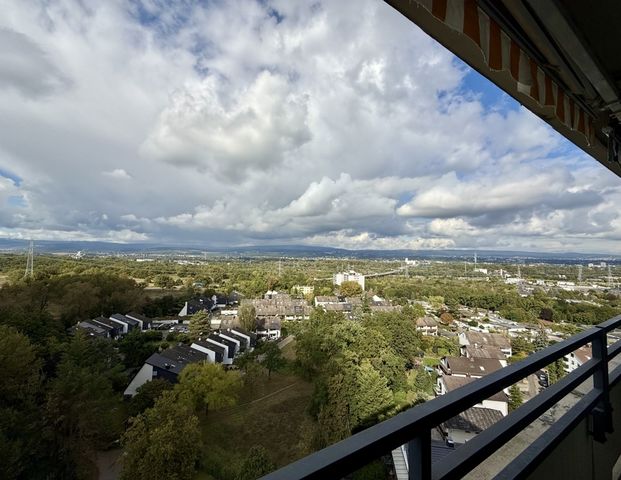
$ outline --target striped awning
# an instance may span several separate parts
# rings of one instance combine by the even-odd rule
[[[594,117],[586,111],[560,86],[508,35],[501,28],[498,23],[479,8],[475,0],[409,0],[410,4],[419,5],[452,30],[462,34],[477,46],[490,70],[509,73],[514,82],[515,91],[528,96],[544,109],[554,116],[567,128],[584,135],[589,146],[594,140]]]

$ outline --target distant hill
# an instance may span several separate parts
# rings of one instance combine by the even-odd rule
[[[41,240],[35,242],[36,252],[53,253],[74,253],[78,251],[88,254],[124,254],[128,255],[151,254],[177,255],[200,254],[207,252],[211,256],[268,257],[321,258],[393,259],[402,259],[465,260],[472,260],[475,251],[480,262],[518,262],[573,263],[601,261],[621,263],[621,256],[589,253],[562,253],[462,249],[424,250],[409,250],[405,249],[389,250],[351,250],[339,248],[305,245],[264,245],[221,247],[188,245],[172,245],[149,243],[120,243],[91,241],[51,241]],[[0,239],[0,251],[25,251],[28,245],[28,240]]]

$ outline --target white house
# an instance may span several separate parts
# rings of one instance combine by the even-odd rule
[[[231,355],[228,343],[225,343],[223,339],[221,339],[214,335],[210,335],[209,337],[205,339],[205,342],[212,344],[224,349],[224,353],[222,363],[225,365],[231,365],[233,362],[233,355]]]
[[[228,340],[234,343],[235,344],[234,349],[234,355],[238,354],[240,352],[241,348],[241,341],[237,338],[230,334],[228,334],[224,331],[220,331],[217,335],[224,339]]]
[[[439,396],[455,390],[476,380],[473,378],[454,376],[442,376],[437,378],[436,393]],[[475,405],[475,407],[486,408],[499,411],[504,416],[508,416],[508,396],[504,391],[500,391],[482,402]]]
[[[590,345],[586,345],[581,347],[573,352],[568,354],[563,357],[563,361],[564,369],[566,373],[570,373],[587,362],[592,359],[592,349]]]
[[[416,319],[416,330],[421,332],[422,335],[433,336],[438,336],[438,322],[431,317],[424,317]]]

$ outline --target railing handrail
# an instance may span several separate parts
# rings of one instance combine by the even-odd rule
[[[588,343],[606,341],[606,333],[621,326],[621,314],[561,342],[533,354],[521,361],[503,368],[434,399],[409,409],[337,443],[312,454],[265,476],[263,480],[285,480],[323,478],[339,478],[367,464],[371,459],[376,458],[422,435],[428,434],[431,429],[497,393],[567,354]],[[600,367],[601,361],[595,358],[576,370],[564,381],[535,403],[528,402],[518,410],[531,403],[529,410],[548,408]],[[510,415],[500,422],[502,427],[507,425]],[[618,347],[611,352],[610,359],[620,351]],[[531,418],[533,414],[522,412],[521,417]],[[451,455],[455,455],[463,446]]]

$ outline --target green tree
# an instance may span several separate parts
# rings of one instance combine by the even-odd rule
[[[238,311],[238,315],[241,326],[248,331],[254,331],[256,328],[255,324],[256,318],[256,310],[253,304],[247,303],[243,303],[240,307]]]
[[[53,430],[56,446],[55,454],[64,468],[58,474],[63,477],[84,476],[90,467],[90,460],[96,450],[105,448],[119,436],[122,431],[124,416],[120,396],[114,392],[111,380],[102,371],[83,362],[77,362],[71,348],[58,366],[57,377],[49,383],[45,408],[45,415]],[[105,363],[100,367],[105,369]]]
[[[564,364],[562,359],[559,359],[547,366],[549,381],[550,385],[556,382],[565,376]]]
[[[526,356],[534,351],[534,347],[532,343],[523,335],[519,335],[519,336],[511,338],[512,356]]]
[[[211,330],[211,326],[209,313],[205,311],[200,311],[191,316],[189,324],[189,336],[192,340],[196,340],[200,337],[204,336],[208,336]]]
[[[271,472],[276,469],[276,465],[271,461],[265,448],[259,445],[251,447],[243,462],[239,473],[236,477],[236,480],[255,480]]]
[[[549,345],[549,343],[546,332],[543,328],[540,328],[537,334],[533,343],[533,346],[536,352],[537,351],[547,348]]]
[[[0,478],[37,478],[36,466],[29,460],[37,454],[43,454],[40,449],[41,432],[37,430],[41,427],[36,401],[41,385],[41,361],[38,359],[34,348],[26,336],[19,333],[13,328],[0,325],[0,363],[3,369],[3,377],[0,383]]]
[[[242,382],[239,372],[235,371],[225,371],[220,364],[192,363],[184,368],[181,373],[178,388],[181,395],[189,399],[194,406],[196,412],[207,414],[209,409],[217,409],[234,405],[237,401]]]
[[[164,379],[154,379],[146,383],[137,389],[137,393],[131,400],[129,407],[129,416],[136,416],[149,408],[153,407],[157,399],[161,396],[164,391],[172,390],[174,385]]]
[[[343,281],[339,287],[339,292],[341,296],[347,297],[351,297],[356,295],[360,295],[363,291],[363,290],[359,283],[354,281]]]
[[[202,441],[199,420],[194,413],[192,405],[174,390],[164,392],[152,408],[130,420],[130,425],[122,439],[124,451],[121,480],[152,480],[156,479],[189,480],[195,476],[197,464],[202,453]]]
[[[323,388],[320,388],[319,396],[324,398],[318,401],[321,407],[317,416],[318,428],[316,432],[317,437],[314,442],[317,448],[323,448],[350,436],[352,428],[350,420],[349,398],[352,389],[351,380],[351,375],[346,376],[339,373],[329,378]]]
[[[364,360],[361,364],[355,371],[355,381],[354,385],[355,391],[350,393],[350,415],[353,425],[360,426],[373,424],[393,406],[393,400],[391,391],[387,388],[387,380],[373,367],[369,361]]]
[[[137,368],[142,366],[149,356],[158,351],[162,341],[162,334],[158,331],[150,331],[142,332],[138,330],[133,330],[119,340],[118,344],[119,350],[123,355],[123,362],[127,368]]]
[[[514,384],[510,387],[509,392],[509,410],[510,412],[515,410],[521,406],[523,402],[523,395],[521,391],[518,386]]]
[[[286,362],[282,354],[281,350],[276,342],[266,342],[260,352],[264,355],[262,365],[267,369],[268,373],[268,377],[271,377],[271,372],[279,369],[284,366]]]

